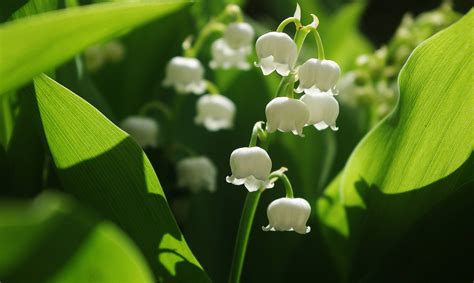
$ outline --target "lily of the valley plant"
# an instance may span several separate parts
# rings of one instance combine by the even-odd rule
[[[272,161],[268,151],[269,142],[268,135],[276,131],[289,132],[304,138],[303,129],[307,126],[313,126],[318,130],[323,130],[329,127],[333,130],[337,130],[336,122],[339,111],[339,105],[334,96],[338,94],[336,87],[341,71],[337,63],[333,61],[325,59],[322,41],[317,30],[319,19],[313,14],[313,21],[308,25],[301,25],[301,9],[297,6],[294,16],[288,18],[281,22],[276,31],[269,32],[260,36],[256,42],[256,51],[259,61],[254,65],[261,68],[263,75],[269,75],[274,72],[278,73],[282,78],[275,96],[267,105],[265,110],[266,122],[260,121],[255,123],[248,147],[242,147],[233,151],[230,157],[230,166],[232,174],[226,178],[227,182],[236,185],[243,185],[248,191],[241,218],[236,241],[229,282],[239,282],[244,262],[247,244],[257,206],[261,195],[265,190],[273,188],[276,181],[281,180],[285,188],[286,195],[270,203],[267,210],[269,224],[263,227],[263,231],[294,231],[300,234],[309,233],[311,229],[306,223],[311,213],[311,207],[307,201],[301,198],[295,198],[290,180],[286,174],[287,168],[283,167],[272,172]],[[310,35],[314,38],[317,58],[311,58],[300,66],[297,65],[299,53],[305,40]],[[283,31],[289,23],[295,24],[296,30],[293,38]]]

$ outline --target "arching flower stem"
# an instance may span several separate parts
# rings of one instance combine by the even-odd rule
[[[291,183],[285,173],[283,173],[287,171],[288,170],[284,167],[282,167],[282,168],[278,170],[273,172],[269,177],[271,179],[278,179],[282,181],[285,188],[286,196],[288,198],[294,198],[293,190],[292,187]]]
[[[297,46],[298,52],[299,53],[306,37],[311,31],[313,29],[309,26],[304,26],[306,27],[301,27],[297,29],[296,34],[295,32],[294,40]]]
[[[281,22],[276,31],[279,32],[283,32],[284,29],[288,24],[293,23],[295,24],[296,29],[298,29],[301,27],[301,23],[299,19],[295,17],[289,17],[287,18]]]
[[[169,107],[164,104],[160,102],[155,100],[156,101],[152,101],[148,102],[141,107],[139,111],[139,115],[142,116],[147,116],[148,113],[152,111],[156,111],[163,114],[167,119],[171,120],[173,116],[173,113]]]
[[[315,29],[311,30],[313,31],[314,38],[316,42],[317,48],[318,59],[323,60],[325,60],[325,55],[323,46],[321,38],[318,31]]]
[[[253,128],[249,144],[249,147],[252,147],[257,145],[258,139],[260,139],[261,143],[264,143],[266,140],[268,135],[266,131],[263,128],[264,121],[259,121],[255,123]]]
[[[216,95],[220,94],[220,92],[216,84],[215,84],[210,81],[206,80],[205,83],[206,81],[206,88],[209,93],[209,94]]]
[[[290,72],[288,76],[282,78],[276,93],[275,97],[288,97],[293,98],[294,96],[294,84],[296,80],[296,72],[292,71],[293,72]]]
[[[222,33],[225,29],[225,25],[219,22],[213,21],[211,21],[201,29],[201,31],[196,38],[193,45],[189,44],[183,44],[184,50],[184,56],[187,57],[197,57],[201,49],[208,38],[214,33]]]

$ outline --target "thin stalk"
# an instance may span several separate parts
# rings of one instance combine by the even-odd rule
[[[284,28],[290,23],[294,23],[297,29],[301,27],[301,25],[300,20],[294,17],[289,17],[287,18],[281,22],[276,31],[279,32],[283,32]]]
[[[285,170],[284,171],[280,170],[278,170],[273,173],[269,176],[269,179],[277,178],[282,181],[285,188],[286,197],[289,198],[294,198],[293,188],[292,187],[291,183],[288,178],[283,172],[286,171],[286,168],[281,168]]]
[[[237,234],[232,263],[229,278],[229,283],[239,283],[243,267],[248,241],[252,226],[255,214],[261,194],[265,188],[261,188],[257,192],[248,192],[245,200]],[[251,138],[249,143],[249,147],[256,146],[259,136],[264,138],[261,145],[262,148],[266,149],[268,145],[266,142],[266,132],[262,129],[263,121],[258,121],[253,128]]]
[[[199,52],[210,35],[217,32],[221,33],[225,30],[225,25],[221,23],[215,22],[211,22],[205,26],[198,35],[192,47],[185,49],[184,54],[187,57],[196,57]]]
[[[151,111],[154,110],[163,114],[167,119],[171,119],[173,116],[173,114],[169,107],[162,103],[158,101],[150,101],[142,106],[139,112],[140,115],[145,116]]]
[[[229,279],[229,283],[239,283],[244,262],[248,241],[259,200],[263,190],[259,190],[257,191],[248,193],[246,198],[243,209],[237,234],[237,237],[234,252]]]
[[[288,76],[282,78],[278,87],[275,98],[276,97],[291,97],[291,99],[294,95],[294,91],[295,75],[292,71]]]
[[[319,32],[315,29],[313,29],[313,34],[316,42],[318,55],[318,59],[324,60],[325,58],[324,48],[322,42]]]
[[[210,81],[206,80],[206,87],[209,93],[210,94],[216,95],[221,93],[220,92],[217,86],[218,85],[216,85]]]
[[[285,174],[283,174],[280,176],[280,180],[283,182],[285,189],[287,199],[288,198],[293,198],[294,196],[292,186],[288,178]]]
[[[311,30],[310,28],[306,27],[298,29],[294,37],[294,40],[297,46],[298,53],[299,53],[301,49],[305,39],[308,34]]]
[[[249,147],[253,147],[257,145],[258,138],[260,137],[262,143],[267,136],[266,133],[267,132],[262,129],[263,122],[261,121],[255,123],[252,130],[251,137],[249,143]]]

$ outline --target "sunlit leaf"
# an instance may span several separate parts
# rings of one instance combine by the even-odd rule
[[[39,74],[64,62],[88,46],[101,41],[109,39],[132,28],[173,12],[190,2],[176,1],[161,3],[152,2],[144,3],[105,3],[72,8],[65,10],[54,11],[6,23],[0,26],[0,59],[2,63],[0,67],[0,94],[20,86]]]
[[[146,258],[156,277],[166,281],[183,282],[205,282],[209,280],[187,245],[169,209],[160,184],[148,159],[141,149],[130,137],[84,100],[45,75],[35,78],[36,97],[47,143],[57,169],[57,173],[65,190],[82,202],[94,208],[119,225],[137,244]]]
[[[347,280],[357,281],[369,271],[375,270],[382,264],[381,260],[422,217],[461,191],[459,188],[472,179],[472,154],[474,138],[474,97],[472,93],[472,45],[466,31],[474,27],[474,12],[472,11],[458,22],[421,44],[413,53],[399,75],[400,99],[395,111],[365,137],[353,153],[339,179],[334,181],[318,204],[320,216],[325,227],[338,235],[337,245],[334,236],[328,237],[333,253],[339,253],[338,265]]]
[[[134,244],[123,232],[110,222],[102,220],[79,206],[71,199],[57,193],[47,192],[30,202],[0,201],[0,277],[6,282],[117,282],[154,282],[151,272],[148,268],[144,259]]]

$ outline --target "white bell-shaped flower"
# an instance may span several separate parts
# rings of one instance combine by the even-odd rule
[[[123,120],[120,124],[120,128],[126,132],[133,137],[136,142],[143,148],[148,147],[148,146],[153,147],[157,146],[158,125],[155,120],[149,118],[137,116],[130,116]]]
[[[228,129],[233,127],[233,123],[235,114],[235,105],[231,100],[224,96],[217,94],[208,94],[199,98],[196,105],[197,111],[197,115],[195,118],[195,123],[204,125],[209,131],[216,131],[222,129]]]
[[[243,22],[237,23],[232,23],[227,26],[224,32],[223,37],[227,43],[229,47],[235,50],[238,50],[242,48],[249,49],[250,46],[254,37],[254,31],[251,25],[247,23]]]
[[[204,80],[204,69],[201,64],[199,60],[195,58],[189,58],[177,56],[171,59],[166,68],[166,76],[163,82],[163,86],[173,86],[178,93],[182,94],[191,93],[200,94],[204,92],[206,88],[206,84]]]
[[[250,64],[247,61],[247,57],[250,53],[250,48],[243,48],[236,50],[229,47],[227,42],[221,38],[215,41],[214,41],[211,47],[212,60],[210,61],[209,66],[213,69],[223,69],[236,68],[242,70],[247,70],[250,68]]]
[[[322,92],[316,89],[312,89],[299,99],[304,102],[309,110],[310,115],[307,124],[310,125],[314,125],[317,130],[322,130],[328,127],[337,132],[336,120],[339,114],[339,106],[338,102],[334,97],[330,91],[326,92]]]
[[[179,161],[176,168],[177,170],[177,185],[180,187],[188,187],[192,191],[196,193],[204,189],[206,189],[212,192],[216,190],[216,183],[217,171],[216,167],[208,157],[202,156],[198,157],[185,158]]]
[[[276,97],[267,104],[265,111],[266,117],[267,118],[266,129],[270,134],[278,130],[284,132],[292,132],[296,135],[303,136],[303,127],[307,124],[309,117],[309,111],[305,103],[299,100],[286,97]]]
[[[334,88],[339,78],[340,74],[340,69],[337,63],[331,60],[322,60],[311,58],[298,68],[298,73],[299,85],[296,91],[299,92],[305,91],[309,89],[317,88],[323,91],[327,91]]]
[[[273,201],[267,208],[267,214],[270,225],[261,228],[265,231],[294,231],[300,234],[304,234],[309,233],[311,229],[306,223],[311,213],[311,208],[309,204],[305,199],[299,198],[288,198],[284,197]]]
[[[278,32],[270,32],[258,37],[256,44],[256,52],[260,61],[256,66],[260,67],[264,75],[268,75],[276,70],[281,76],[287,76],[292,69],[293,69],[297,59],[297,47],[295,43],[286,33]]]
[[[251,192],[256,191],[260,188],[272,188],[275,184],[268,179],[271,172],[272,162],[267,152],[263,149],[259,147],[243,147],[235,150],[231,153],[230,160],[230,164],[232,175],[226,178],[226,182],[236,185],[244,185]]]

